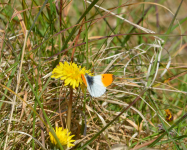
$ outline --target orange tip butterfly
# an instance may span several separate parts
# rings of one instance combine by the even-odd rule
[[[99,97],[103,95],[106,91],[106,87],[110,85],[113,82],[114,78],[113,74],[103,74],[94,76],[90,76],[87,74],[83,75],[83,74],[81,75],[84,83],[87,87],[87,89],[92,97]]]

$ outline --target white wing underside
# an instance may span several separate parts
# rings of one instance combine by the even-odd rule
[[[101,77],[103,76],[99,75],[96,75],[98,76],[93,76],[93,84],[92,85],[88,85],[87,88],[89,92],[92,97],[98,97],[102,96],[105,92],[106,91],[106,87],[103,85]]]

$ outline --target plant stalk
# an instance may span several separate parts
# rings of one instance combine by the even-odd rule
[[[71,121],[72,107],[72,101],[73,93],[73,89],[74,88],[70,87],[70,98],[68,103],[68,107],[67,118],[67,127],[70,132],[71,125]]]

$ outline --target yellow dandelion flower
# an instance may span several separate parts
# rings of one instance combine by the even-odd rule
[[[64,80],[65,86],[69,85],[73,87],[73,88],[78,87],[81,83],[82,85],[83,81],[81,77],[81,74],[85,74],[86,73],[90,75],[91,75],[90,70],[86,70],[85,68],[80,68],[82,67],[77,65],[77,64],[70,62],[72,63],[69,63],[65,61],[64,63],[60,62],[59,65],[56,66],[56,68],[54,68],[52,72],[52,76],[50,77],[55,78],[61,78],[59,79]]]
[[[61,144],[64,146],[66,145],[68,148],[71,147],[72,147],[75,145],[71,143],[75,141],[76,140],[72,140],[72,136],[73,137],[76,135],[71,135],[70,137],[71,132],[68,131],[68,129],[64,129],[63,131],[62,127],[56,127],[56,131],[55,132]],[[49,132],[50,139],[52,144],[56,145],[57,143],[57,142],[53,136],[51,132]]]

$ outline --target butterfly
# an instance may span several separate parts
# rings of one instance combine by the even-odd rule
[[[165,110],[166,114],[166,120],[169,122],[173,121],[173,116],[169,109],[167,109]]]
[[[106,87],[110,85],[113,81],[114,79],[114,75],[112,74],[102,74],[94,76],[90,76],[87,74],[83,75],[83,74],[81,75],[84,83],[87,87],[87,89],[92,97],[99,97],[103,95],[106,91]]]

